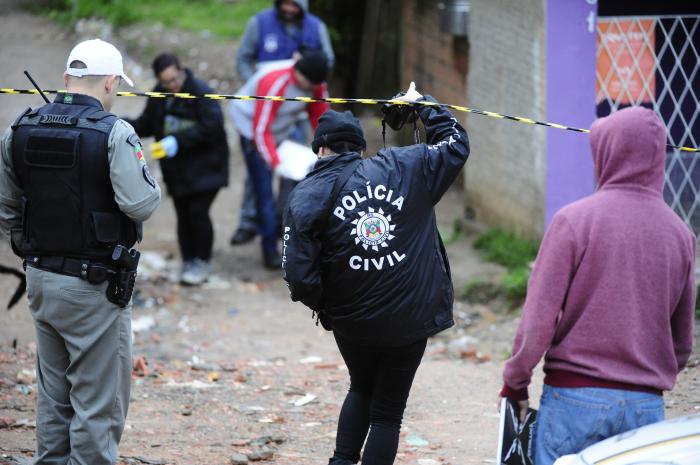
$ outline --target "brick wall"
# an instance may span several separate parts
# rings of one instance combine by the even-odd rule
[[[466,105],[480,109],[545,120],[545,63],[544,0],[472,0],[469,22],[470,57]],[[471,145],[471,156],[467,163],[465,180],[467,204],[474,210],[477,220],[488,225],[499,226],[533,238],[540,237],[544,229],[545,128],[474,115],[470,115],[467,122]]]
[[[440,25],[439,0],[404,0],[402,7],[400,52],[401,86],[405,90],[411,81],[415,81],[420,92],[432,94],[438,101],[463,105],[466,97],[466,80],[469,50],[466,38],[454,37],[450,34],[441,32]]]

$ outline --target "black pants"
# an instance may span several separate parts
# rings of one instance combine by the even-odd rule
[[[196,258],[207,261],[211,259],[214,236],[213,226],[209,213],[210,208],[218,192],[218,190],[207,191],[173,199],[177,218],[177,227],[179,247],[183,261],[190,261]]]
[[[334,455],[328,464],[335,465],[345,465],[356,464],[360,458],[360,452],[366,437],[366,442],[362,459],[362,465],[393,465],[398,447],[400,429],[405,408],[414,377],[425,350],[427,338],[407,346],[387,348],[360,346],[334,333],[337,344],[348,368],[351,380],[351,385],[340,414]]]

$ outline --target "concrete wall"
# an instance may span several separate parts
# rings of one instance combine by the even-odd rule
[[[440,26],[440,10],[438,6],[441,2],[437,0],[403,0],[402,7],[400,52],[401,86],[405,90],[411,81],[415,81],[420,92],[433,95],[439,101],[463,106],[466,99],[466,79],[468,68],[469,48],[467,39],[442,32]],[[460,114],[460,120],[464,122],[464,117]]]
[[[469,22],[470,57],[467,91],[467,106],[480,109],[545,120],[545,0],[472,0]],[[477,220],[488,225],[498,226],[532,238],[541,237],[544,227],[544,202],[546,151],[546,128],[475,115],[470,115],[467,122],[471,143],[471,156],[467,163],[465,180],[467,205],[474,210]]]

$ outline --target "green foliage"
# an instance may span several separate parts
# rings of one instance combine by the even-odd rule
[[[447,245],[457,242],[466,238],[466,233],[464,229],[462,221],[458,218],[453,221],[451,230],[446,231],[442,228],[438,227],[440,235],[442,239],[444,244]]]
[[[503,295],[504,291],[503,286],[492,282],[486,281],[477,278],[468,282],[464,288],[461,297],[466,300],[472,303],[487,303]]]
[[[508,271],[503,278],[503,284],[507,298],[512,303],[516,304],[522,302],[526,297],[528,281],[530,276],[530,272],[529,268],[518,268]]]
[[[497,229],[492,229],[478,237],[474,244],[475,249],[483,251],[485,260],[497,263],[511,270],[518,268],[527,267],[535,259],[538,249],[538,245],[536,242],[527,240],[517,236],[515,234]]]
[[[220,0],[151,0],[147,2],[138,2],[130,0],[50,0],[39,4],[44,12],[48,10],[51,17],[66,24],[71,24],[82,18],[98,17],[106,20],[117,27],[138,23],[161,23],[166,26],[195,31],[208,31],[219,37],[237,37],[241,36],[249,19],[256,13],[272,5],[271,0],[250,0],[231,2]]]
[[[524,239],[512,233],[496,229],[492,229],[478,237],[474,243],[475,249],[482,251],[485,260],[497,263],[507,268],[507,272],[502,277],[502,293],[513,307],[519,304],[526,298],[528,280],[530,276],[530,264],[536,257],[539,245],[535,242]]]
[[[528,282],[530,275],[529,268],[516,268],[503,274],[500,282],[485,281],[477,278],[467,283],[462,292],[461,297],[471,303],[486,304],[497,299],[505,299],[509,307],[516,307],[522,303],[526,296]]]

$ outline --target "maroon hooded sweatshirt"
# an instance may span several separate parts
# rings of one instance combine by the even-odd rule
[[[526,400],[533,369],[544,354],[545,384],[559,387],[600,387],[661,393],[674,387],[677,373],[686,365],[692,348],[696,292],[695,275],[695,239],[689,228],[663,201],[666,130],[654,112],[640,107],[631,107],[595,121],[591,128],[590,141],[598,186],[595,193],[562,209],[554,216],[541,245],[530,280],[522,318],[515,337],[511,359],[505,364],[502,396],[515,400]]]

